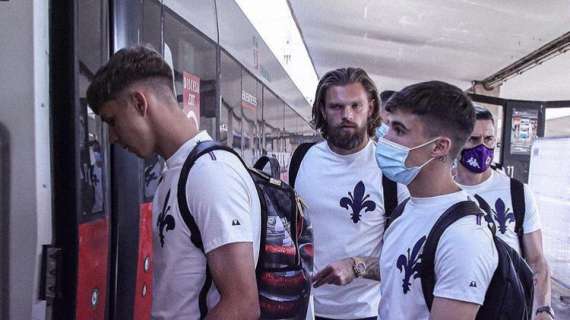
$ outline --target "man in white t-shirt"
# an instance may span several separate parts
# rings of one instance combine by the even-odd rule
[[[524,185],[522,198],[524,202],[524,220],[522,224],[522,243],[519,243],[518,235],[515,229],[516,219],[515,205],[511,195],[511,179],[505,175],[494,171],[490,166],[496,145],[495,127],[493,116],[487,109],[476,107],[476,121],[474,129],[464,146],[459,158],[455,180],[460,187],[472,195],[478,195],[489,205],[491,213],[497,227],[497,235],[518,252],[524,252],[524,256],[535,274],[534,302],[537,309],[536,319],[552,319],[551,297],[550,271],[543,253],[542,244],[541,224],[535,199],[528,186]],[[522,245],[525,250],[520,250]]]
[[[471,198],[455,184],[451,175],[451,164],[472,130],[474,123],[474,110],[471,102],[460,89],[444,82],[430,81],[409,86],[394,94],[386,104],[386,108],[390,115],[390,127],[387,133],[379,139],[376,157],[379,167],[386,176],[408,186],[411,197],[400,217],[394,220],[384,233],[384,243],[380,260],[381,294],[379,313],[380,319],[468,319],[473,320],[484,300],[486,292],[498,263],[498,257],[491,233],[486,224],[473,215],[462,218],[447,228],[438,243],[434,260],[435,283],[431,311],[427,308],[420,277],[423,249],[427,236],[436,222],[446,210],[457,203]]]
[[[306,211],[312,222],[314,241],[314,262],[317,273],[314,277],[314,309],[317,318],[338,319],[376,319],[379,299],[378,262],[384,227],[384,194],[382,186],[382,175],[375,163],[374,156],[376,145],[370,138],[380,122],[378,93],[374,83],[361,68],[343,68],[326,73],[320,80],[313,109],[313,120],[326,140],[311,147],[302,160],[295,181],[295,189],[307,205]],[[399,187],[400,199],[407,197],[405,187]]]
[[[200,319],[205,318],[257,319],[259,315],[259,305],[255,274],[255,266],[259,249],[260,223],[260,207],[259,200],[253,181],[237,157],[227,152],[215,151],[198,159],[189,174],[186,184],[186,198],[191,217],[181,215],[177,200],[177,187],[183,163],[199,141],[212,140],[206,132],[198,132],[195,122],[187,118],[179,107],[172,88],[172,70],[157,52],[141,46],[118,51],[96,74],[87,92],[87,99],[90,106],[109,126],[110,143],[117,143],[140,157],[145,158],[157,153],[166,160],[167,168],[164,172],[153,201],[153,296],[152,319]],[[204,252],[192,243],[190,230],[184,219],[193,219],[200,231]]]

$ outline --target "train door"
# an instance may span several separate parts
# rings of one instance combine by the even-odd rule
[[[86,90],[95,72],[109,57],[108,45],[109,33],[108,25],[109,9],[105,0],[80,0],[75,2],[54,2],[52,10],[52,85],[52,120],[54,191],[54,246],[46,246],[44,253],[44,269],[49,269],[59,258],[61,262],[53,273],[48,270],[46,274],[44,297],[48,302],[48,318],[61,319],[106,319],[108,314],[110,257],[110,207],[109,155],[107,131],[101,120],[90,111],[86,102]]]

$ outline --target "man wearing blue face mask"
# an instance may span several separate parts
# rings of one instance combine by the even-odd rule
[[[532,193],[527,186],[518,181],[496,172],[490,168],[496,143],[494,119],[490,111],[482,108],[476,108],[476,121],[474,129],[461,152],[455,180],[460,187],[472,195],[477,196],[482,208],[486,205],[497,226],[497,235],[524,257],[534,272],[535,286],[534,298],[536,308],[536,319],[552,319],[551,297],[550,271],[543,253],[541,227],[537,206]]]
[[[393,219],[384,234],[384,243],[380,261],[381,295],[379,313],[380,319],[474,319],[483,301],[497,265],[498,259],[491,232],[478,216],[471,215],[461,218],[447,228],[437,243],[437,250],[434,254],[434,275],[436,280],[432,291],[433,297],[431,308],[427,306],[421,281],[424,243],[432,228],[450,207],[471,198],[454,183],[451,173],[452,162],[463,146],[474,126],[475,116],[472,103],[459,88],[439,81],[430,81],[409,86],[392,96],[385,106],[390,115],[390,128],[384,136],[379,138],[376,154],[376,159],[381,170],[388,178],[408,186],[411,197],[397,218]]]

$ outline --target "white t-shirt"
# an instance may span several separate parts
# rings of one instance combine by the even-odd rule
[[[380,319],[429,319],[429,313],[425,302],[417,266],[420,262],[426,238],[437,220],[452,204],[469,199],[467,193],[461,191],[452,194],[427,198],[411,198],[407,204],[402,215],[389,226],[384,235],[384,245],[380,260],[381,294],[379,313]],[[436,250],[434,266],[436,281],[433,295],[438,297],[469,302],[482,305],[485,294],[498,263],[498,257],[491,233],[483,219],[470,215],[457,221],[446,229],[441,237]]]
[[[515,229],[515,220],[510,189],[510,179],[508,176],[492,171],[491,176],[485,181],[477,185],[472,186],[462,185],[457,183],[460,188],[473,195],[478,195],[484,199],[491,208],[491,212],[497,228],[497,236],[503,240],[518,252],[520,253],[520,248],[518,238]],[[523,224],[523,232],[527,234],[541,229],[541,225],[536,202],[534,197],[531,191],[525,183],[524,187],[525,209],[525,214]]]
[[[374,157],[376,144],[371,141],[365,148],[356,153],[348,155],[340,155],[333,152],[325,141],[310,148],[301,163],[296,181],[295,189],[307,205],[306,213],[312,222],[314,241],[314,263],[316,273],[331,263],[351,256],[370,256],[379,257],[385,220],[384,213],[384,203],[382,187],[382,176]],[[316,316],[340,319],[351,319],[377,316],[379,299],[379,282],[366,279],[358,278],[346,286],[324,285],[313,290]],[[408,197],[407,188],[399,185],[397,198],[401,200]]]
[[[205,281],[206,257],[190,240],[190,231],[181,215],[177,200],[177,186],[183,164],[198,141],[212,140],[206,132],[202,131],[192,139],[183,144],[167,161],[167,168],[164,172],[153,201],[153,266],[154,270],[152,319],[200,319],[199,296]],[[241,242],[253,242],[255,263],[259,252],[260,226],[260,203],[253,181],[239,159],[229,152],[218,150],[199,158],[190,171],[186,186],[186,193],[189,209],[201,233],[205,252],[208,253],[226,244]],[[207,305],[209,310],[219,302],[219,295],[213,282],[207,296]],[[227,272],[232,272],[230,265]]]

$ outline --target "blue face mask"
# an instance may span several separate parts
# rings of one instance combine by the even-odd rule
[[[382,122],[380,126],[376,128],[376,137],[378,138],[382,138],[385,136],[389,129],[389,127],[386,123]]]
[[[439,137],[435,138],[415,147],[411,148],[403,146],[380,137],[378,143],[375,156],[379,167],[384,175],[388,178],[396,182],[406,185],[412,182],[422,169],[424,167],[435,158],[432,158],[421,165],[408,168],[405,163],[410,151],[420,148],[436,141]]]

